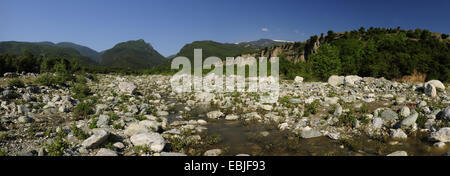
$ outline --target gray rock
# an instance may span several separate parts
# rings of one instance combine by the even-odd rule
[[[230,114],[232,115],[228,115],[224,118],[227,120],[238,120],[239,118],[239,116],[238,115]]]
[[[362,78],[358,76],[352,75],[348,76],[347,75],[344,79],[344,85],[347,86],[353,86],[357,83],[362,80]]]
[[[294,80],[295,83],[302,83],[304,79],[303,77],[297,76],[296,76]]]
[[[93,132],[94,134],[87,139],[82,142],[82,146],[86,148],[86,149],[90,149],[95,148],[99,146],[105,142],[106,142],[110,134],[109,132],[103,129],[94,129]]]
[[[335,110],[333,114],[334,116],[338,117],[342,115],[343,109],[340,105],[338,105]]]
[[[435,85],[429,84],[427,84],[425,88],[425,92],[427,96],[434,97],[436,97],[437,94],[436,89],[434,86]]]
[[[427,82],[424,84],[424,87],[427,87],[428,83],[429,84],[433,85],[436,89],[445,90],[445,86],[444,85],[441,81],[437,80],[431,80]]]
[[[218,156],[222,155],[222,150],[220,149],[211,149],[213,150],[209,150],[204,153],[204,156]]]
[[[120,82],[119,85],[119,90],[123,93],[131,95],[135,93],[137,89],[137,88],[133,83],[129,82]]]
[[[305,128],[301,130],[301,137],[306,139],[311,138],[319,137],[322,136],[322,133],[319,131],[318,130],[307,127],[305,127]]]
[[[438,113],[436,116],[438,119],[441,119],[445,120],[450,121],[450,106],[446,108]]]
[[[128,136],[132,136],[137,134],[150,132],[149,128],[148,128],[142,124],[134,123],[132,123],[126,127],[124,131],[124,134]]]
[[[394,152],[390,154],[386,155],[389,156],[408,156],[406,151],[397,151],[395,152]]]
[[[400,126],[403,128],[411,127],[414,123],[415,124],[416,121],[419,115],[416,111],[412,111],[414,112],[412,113],[404,119],[401,121]]]
[[[449,142],[450,142],[450,127],[443,127],[445,128],[441,128],[439,131],[433,132],[430,134],[430,138],[432,141]]]
[[[96,154],[95,156],[118,156],[118,154],[114,151],[109,149],[103,148],[101,148]]]
[[[409,116],[410,115],[410,111],[409,107],[405,106],[401,108],[400,112],[400,116],[405,117]]]
[[[343,76],[338,76],[334,75],[330,77],[329,76],[328,83],[329,84],[332,86],[336,86],[343,85],[344,83],[344,81],[345,77]]]
[[[97,125],[98,127],[103,128],[107,128],[109,126],[110,118],[108,115],[100,115],[98,118]]]
[[[406,133],[404,133],[402,129],[391,129],[390,133],[390,137],[396,139],[406,139],[407,137]]]
[[[207,113],[207,117],[211,119],[217,119],[223,116],[224,114],[222,112],[218,111],[212,111]]]
[[[21,123],[31,123],[32,121],[32,119],[30,117],[26,116],[21,116],[18,118],[18,122]]]
[[[372,124],[375,129],[377,129],[381,128],[384,122],[383,123],[383,119],[376,117],[378,118],[375,118],[373,119]]]
[[[146,128],[156,132],[157,131],[158,131],[160,126],[158,122],[149,120],[142,120],[144,121],[140,121],[139,124],[140,125],[146,127]]]
[[[161,151],[160,156],[188,156],[186,154],[173,152],[162,152]]]
[[[162,151],[163,150],[166,143],[165,139],[158,133],[150,132],[146,133],[142,133],[134,135],[130,138],[131,143],[135,146],[146,146],[150,148],[153,152],[157,152],[158,153]]]
[[[384,110],[381,115],[382,120],[383,118],[384,123],[392,123],[396,121],[397,119],[398,121],[398,117],[397,113],[391,110]]]

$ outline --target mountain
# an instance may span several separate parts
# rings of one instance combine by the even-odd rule
[[[159,53],[148,43],[141,39],[142,40],[129,41],[120,43],[116,45],[111,49],[104,51],[101,57],[100,62],[101,65],[122,68],[145,69],[153,67],[162,63],[166,61],[166,58]]]
[[[35,43],[29,42],[24,42],[8,41],[6,42],[0,42],[0,54],[6,54],[21,55],[27,50],[31,51],[32,54],[37,55],[41,55],[47,57],[57,57],[69,59],[73,59],[77,60],[80,64],[85,65],[95,65],[96,63],[89,58],[80,54],[77,50],[70,48],[57,46],[50,42],[39,42]]]
[[[243,42],[235,43],[235,44],[246,47],[252,47],[261,49],[266,47],[270,47],[274,46],[283,45],[290,43],[294,43],[294,42],[279,40],[264,39],[260,39],[255,41]]]
[[[55,45],[57,46],[71,48],[76,50],[82,55],[90,58],[94,61],[98,63],[101,57],[101,54],[98,52],[88,47],[84,46],[69,42],[62,42]]]
[[[242,45],[225,43],[221,43],[213,41],[196,41],[192,43],[185,45],[180,51],[177,55],[178,56],[184,56],[192,60],[194,59],[194,49],[202,49],[202,55],[203,59],[205,59],[210,56],[214,56],[218,57],[223,60],[227,57],[233,57],[238,56],[245,53],[252,53],[258,51],[258,48],[254,47],[249,47]]]

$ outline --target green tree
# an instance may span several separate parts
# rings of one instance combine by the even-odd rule
[[[310,61],[313,66],[313,70],[316,76],[321,79],[324,80],[328,79],[328,77],[335,74],[339,74],[341,69],[341,61],[339,58],[339,49],[336,47],[329,44],[325,44],[320,47],[320,48],[316,54],[311,55],[310,60]]]

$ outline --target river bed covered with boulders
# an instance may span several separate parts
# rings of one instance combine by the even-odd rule
[[[86,84],[90,89],[89,98],[77,99],[70,87],[62,86],[42,86],[32,82],[38,75],[28,74],[17,77],[26,83],[23,87],[8,86],[8,80],[18,78],[0,77],[0,123],[0,155],[17,156],[41,156],[52,155],[75,156],[179,156],[189,155],[214,156],[220,155],[259,156],[275,155],[288,156],[338,156],[342,155],[363,156],[409,155],[409,156],[432,155],[450,155],[450,102],[448,86],[436,80],[425,83],[406,83],[387,80],[383,78],[363,78],[356,76],[331,76],[327,82],[305,82],[299,77],[294,80],[281,80],[278,103],[269,104],[260,102],[261,94],[257,92],[205,92],[173,93],[170,82],[170,76],[155,75],[129,76],[97,74],[95,79],[88,79]]]

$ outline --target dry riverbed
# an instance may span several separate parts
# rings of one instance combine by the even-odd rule
[[[36,85],[33,81],[39,75],[22,75],[18,78],[25,82],[25,87],[8,86],[8,81],[15,78],[0,77],[0,115],[1,119],[0,134],[0,155],[26,155],[36,156],[53,155],[76,156],[123,156],[236,155],[305,155],[322,156],[351,155],[448,155],[450,150],[450,101],[448,87],[437,81],[426,84],[420,83],[404,83],[391,81],[380,78],[362,78],[355,76],[340,77],[336,76],[331,77],[328,82],[307,82],[282,80],[280,86],[280,96],[278,102],[273,104],[260,104],[261,95],[257,93],[236,92],[226,93],[173,93],[169,82],[170,76],[151,75],[137,76],[99,75],[96,80],[88,80],[86,85],[91,88],[89,98],[77,99],[70,87],[51,87]]]

